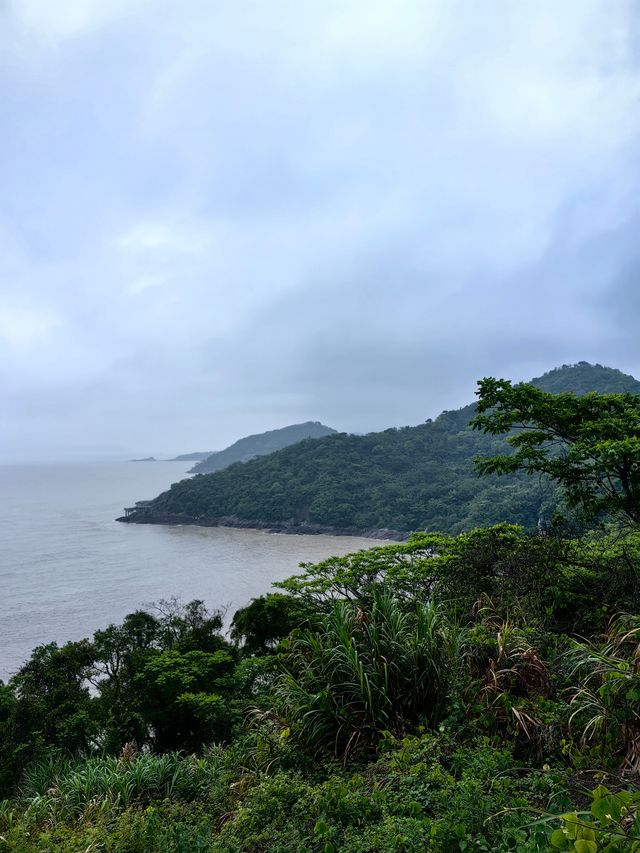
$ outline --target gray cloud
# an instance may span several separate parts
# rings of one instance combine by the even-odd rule
[[[409,0],[356,2],[190,3],[180,11],[173,3],[67,0],[50,9],[36,0],[0,6],[0,95],[3,100],[0,167],[0,378],[5,406],[0,424],[2,457],[83,453],[110,446],[155,452],[221,446],[243,434],[313,417],[358,432],[418,421],[470,400],[477,377],[490,373],[524,378],[566,361],[593,359],[640,374],[637,329],[639,72],[637,6],[632,2],[465,3]]]

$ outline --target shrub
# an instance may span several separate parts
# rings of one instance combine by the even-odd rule
[[[462,633],[446,619],[443,612],[434,602],[418,603],[413,611],[406,611],[389,591],[374,591],[372,607],[366,611],[354,604],[343,602],[336,605],[332,614],[324,618],[318,630],[301,631],[292,637],[281,660],[283,675],[275,690],[282,712],[302,740],[314,748],[331,747],[337,755],[347,756],[356,746],[371,746],[385,730],[398,734],[421,721],[434,727],[444,715],[461,660]]]

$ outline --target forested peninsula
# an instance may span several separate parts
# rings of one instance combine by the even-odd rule
[[[206,475],[184,480],[119,520],[138,523],[184,523],[264,528],[284,532],[363,534],[385,538],[405,539],[412,530],[436,530],[453,534],[504,521],[520,524],[528,530],[549,523],[562,502],[558,490],[545,475],[532,477],[520,472],[501,477],[494,474],[478,479],[473,459],[500,453],[503,439],[474,429],[469,425],[476,411],[475,403],[455,411],[447,411],[423,424],[359,436],[342,433],[303,441],[268,455]],[[531,381],[537,388],[552,393],[640,393],[640,382],[616,369],[582,362],[557,368]]]

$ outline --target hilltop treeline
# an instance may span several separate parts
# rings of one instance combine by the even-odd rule
[[[209,454],[191,469],[191,473],[209,473],[221,470],[237,462],[245,462],[257,457],[271,453],[308,438],[319,438],[333,434],[337,431],[318,422],[309,421],[304,423],[291,425],[242,438],[223,450]]]
[[[486,477],[479,481],[473,459],[498,453],[503,439],[472,430],[469,424],[475,412],[475,403],[460,410],[446,412],[424,424],[360,436],[340,434],[314,440],[303,441],[272,454],[212,474],[180,482],[154,500],[143,516],[128,520],[189,520],[225,519],[230,522],[285,524],[294,530],[296,525],[307,524],[354,530],[390,529],[395,531],[432,530],[455,533],[506,520],[532,529],[541,521],[548,522],[559,505],[559,494],[546,478],[514,474],[508,478]],[[553,370],[532,383],[543,390],[551,392],[640,392],[640,383],[617,370],[582,363]]]

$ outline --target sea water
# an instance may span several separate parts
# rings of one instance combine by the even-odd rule
[[[363,538],[276,534],[244,529],[122,524],[114,520],[134,501],[151,498],[186,476],[187,462],[103,463],[0,465],[0,678],[6,680],[29,656],[36,644],[89,638],[95,630],[121,620],[129,612],[174,595],[185,601],[202,598],[210,609],[226,608],[228,616],[257,596],[269,591],[272,583],[296,573],[300,562],[315,562],[332,555],[340,555],[381,543]]]

